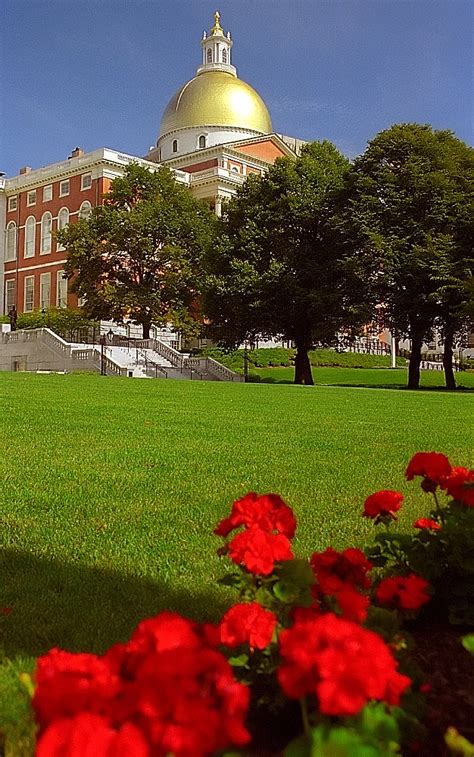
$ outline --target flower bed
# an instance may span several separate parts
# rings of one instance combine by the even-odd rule
[[[404,498],[399,492],[385,490],[372,494],[364,503],[363,516],[372,519],[378,530],[374,544],[364,552],[352,547],[339,552],[330,547],[305,559],[294,558],[292,542],[297,526],[292,510],[277,494],[249,494],[233,503],[231,513],[218,524],[214,533],[225,540],[218,553],[230,561],[233,569],[220,581],[237,592],[237,600],[217,625],[199,624],[168,611],[140,623],[128,643],[112,646],[104,655],[76,654],[54,649],[37,660],[32,703],[38,725],[38,757],[116,757],[197,757],[241,749],[243,754],[283,754],[287,757],[318,755],[354,755],[435,754],[422,721],[429,692],[412,650],[412,636],[406,629],[420,614],[443,623],[473,624],[474,471],[453,467],[441,453],[417,453],[405,470],[408,481],[420,476],[422,489],[434,499],[434,510],[415,522],[411,536],[389,531]],[[473,754],[472,746],[453,730],[445,741],[454,753]],[[473,645],[467,637],[466,649]]]

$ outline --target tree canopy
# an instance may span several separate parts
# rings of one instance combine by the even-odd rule
[[[131,164],[125,169],[124,176],[114,180],[103,204],[93,209],[89,218],[80,220],[57,233],[57,238],[67,249],[66,275],[72,280],[72,290],[85,300],[84,309],[87,315],[94,318],[110,318],[120,323],[125,319],[142,326],[144,339],[148,337],[151,324],[164,325],[170,322],[177,328],[190,331],[196,322],[192,314],[202,283],[202,260],[213,239],[216,220],[212,212],[202,203],[192,197],[188,188],[177,183],[169,169],[160,166],[155,173],[137,164]]]
[[[450,367],[452,384],[452,341],[454,333],[466,323],[472,291],[467,284],[473,275],[474,263],[472,254],[474,151],[448,131],[435,131],[431,127],[417,124],[398,124],[378,134],[369,144],[364,154],[356,159],[346,182],[342,213],[359,250],[361,256],[378,254],[380,258],[379,298],[382,303],[385,322],[401,335],[407,335],[411,340],[411,355],[409,371],[409,387],[418,388],[422,344],[437,323],[442,326],[445,337],[445,368]]]
[[[349,163],[331,143],[325,141],[305,146],[297,159],[279,158],[264,176],[251,176],[226,207],[220,229],[220,239],[207,261],[209,275],[203,308],[210,321],[209,333],[222,345],[234,346],[247,340],[255,341],[259,336],[278,337],[293,341],[297,350],[295,362],[295,383],[313,383],[307,352],[316,343],[331,344],[340,330],[359,327],[371,316],[373,303],[370,296],[370,273],[367,269],[367,260],[360,261],[331,221],[331,206],[349,168]]]

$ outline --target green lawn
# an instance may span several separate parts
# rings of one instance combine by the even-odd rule
[[[12,609],[9,615],[0,613],[0,642],[9,658],[19,658],[13,667],[0,665],[0,711],[13,721],[19,714],[7,714],[18,685],[16,671],[31,664],[31,658],[57,644],[73,650],[103,650],[109,643],[127,638],[138,619],[168,608],[199,618],[217,618],[229,599],[214,583],[226,567],[214,553],[221,541],[211,534],[216,522],[227,513],[233,500],[250,490],[279,492],[295,510],[300,522],[295,547],[302,556],[331,544],[337,548],[369,541],[373,529],[359,514],[365,497],[379,488],[397,488],[408,495],[400,526],[405,529],[430,506],[418,486],[403,482],[403,471],[410,456],[417,450],[444,450],[456,464],[470,465],[474,438],[468,420],[472,416],[474,396],[460,392],[416,392],[332,386],[307,387],[118,379],[87,375],[33,375],[0,373],[0,437],[3,442],[0,515],[2,548],[0,607]],[[317,369],[339,371],[337,383],[344,383],[344,369]]]
[[[407,368],[392,369],[388,368],[349,368],[313,367],[313,377],[316,385],[336,385],[399,388],[405,388],[407,384]],[[293,383],[294,377],[294,367],[283,367],[255,368],[251,367],[250,376],[252,380],[274,383]],[[421,388],[441,388],[445,386],[443,371],[421,371]],[[474,390],[474,370],[455,373],[457,386]]]

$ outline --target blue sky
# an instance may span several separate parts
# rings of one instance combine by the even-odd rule
[[[369,138],[396,122],[415,121],[453,130],[459,137],[472,144],[473,130],[473,4],[468,0],[214,0],[1,0],[2,24],[0,31],[0,170],[14,176],[22,165],[37,167],[64,159],[77,144],[87,151],[104,146],[143,156],[157,137],[162,112],[174,91],[193,75],[200,62],[200,40],[203,30],[210,28],[215,7],[221,11],[223,28],[231,31],[234,40],[233,59],[240,77],[256,88],[270,109],[274,130],[305,139],[329,139],[350,157],[362,152]]]

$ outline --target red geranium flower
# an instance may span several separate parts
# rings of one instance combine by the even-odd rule
[[[382,604],[390,605],[401,610],[417,610],[424,604],[430,600],[430,596],[427,591],[429,584],[426,580],[415,574],[411,574],[405,577],[399,576],[389,577],[381,581],[376,591],[376,598]]]
[[[433,452],[418,452],[413,456],[408,465],[405,473],[407,480],[411,480],[416,476],[420,476],[424,478],[421,484],[422,489],[426,492],[434,492],[438,486],[442,484],[446,478],[450,476],[452,469],[447,456],[441,453]]]
[[[293,559],[290,541],[285,535],[268,533],[257,526],[253,526],[241,533],[237,534],[228,545],[229,556],[236,564],[245,566],[248,571],[256,575],[268,575],[272,573],[276,562]]]
[[[348,586],[370,588],[371,581],[367,574],[371,570],[372,566],[362,551],[356,548],[348,548],[339,553],[330,546],[324,552],[314,553],[310,559],[310,564],[316,578],[318,587],[323,594],[333,594]]]
[[[320,712],[327,715],[348,716],[358,713],[369,700],[383,700],[390,704],[398,704],[401,695],[410,683],[410,679],[397,672],[395,661],[388,646],[378,635],[351,622],[329,613],[297,623],[293,627],[282,632],[280,638],[280,649],[283,662],[278,670],[278,680],[285,694],[291,698],[299,699],[307,694],[317,694]]]
[[[431,519],[425,518],[420,518],[414,522],[413,527],[416,528],[426,530],[431,530],[436,531],[441,529],[441,525],[436,521]]]
[[[283,534],[290,539],[294,536],[296,525],[296,520],[291,509],[285,503],[279,495],[274,494],[258,495],[253,492],[234,502],[232,508],[231,515],[220,522],[214,531],[215,534],[226,537],[231,531],[242,525],[248,528],[256,526],[270,533],[274,532]]]
[[[450,476],[444,480],[441,488],[446,489],[447,493],[456,500],[470,507],[474,507],[474,470],[469,470],[463,467],[453,467]]]
[[[209,631],[173,613],[164,613],[141,623],[127,644],[116,645],[102,659],[91,655],[73,655],[56,649],[38,660],[37,685],[33,703],[42,731],[40,739],[42,757],[69,755],[73,757],[128,757],[163,756],[170,754],[180,757],[199,757],[221,751],[232,745],[241,746],[249,741],[250,736],[244,725],[249,699],[249,690],[234,679],[231,667],[223,655],[207,643]]]
[[[53,721],[62,718],[69,718],[83,711],[99,713],[103,712],[107,704],[119,692],[120,684],[118,676],[112,671],[105,661],[92,654],[83,653],[75,654],[57,649],[53,649],[45,655],[38,658],[35,676],[36,688],[32,703],[40,726],[44,727]]]
[[[335,598],[343,617],[349,620],[361,623],[366,619],[369,602],[369,598],[362,594],[348,584],[335,594]]]
[[[394,513],[400,509],[400,505],[404,497],[401,493],[391,490],[381,490],[369,496],[365,501],[363,515],[366,517],[372,518],[377,521],[385,516],[389,516],[396,520]]]
[[[57,720],[49,726],[40,738],[35,751],[36,757],[102,757],[149,757],[150,753],[149,747],[143,735],[133,723],[127,723],[115,730],[105,717],[87,712],[81,712],[72,719],[63,719]]]
[[[221,643],[229,647],[234,647],[246,642],[252,649],[263,649],[270,644],[277,621],[276,616],[270,611],[265,609],[256,602],[235,604],[224,615],[219,627]]]

